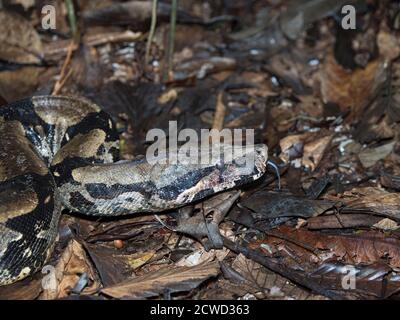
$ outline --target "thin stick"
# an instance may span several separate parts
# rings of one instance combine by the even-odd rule
[[[315,281],[308,279],[301,274],[297,271],[288,269],[273,258],[269,258],[263,255],[259,252],[245,247],[233,242],[227,238],[223,238],[224,246],[230,250],[238,254],[243,254],[248,258],[262,265],[273,272],[278,274],[291,281],[307,288],[317,293],[325,296],[331,299],[337,300],[341,300],[346,298],[346,297],[329,289],[322,286]]]
[[[226,108],[223,101],[223,92],[220,92],[218,95],[217,99],[216,110],[212,127],[212,129],[215,129],[220,131],[223,129],[224,125],[224,121],[226,112]]]
[[[151,47],[153,40],[157,23],[157,0],[153,0],[152,11],[151,25],[149,34],[146,47],[145,62],[146,66],[149,64]]]
[[[69,70],[67,74],[66,72],[67,68],[71,61],[73,52],[76,48],[74,41],[71,41],[70,46],[69,44],[67,55],[64,61],[60,74],[60,76],[54,87],[52,94],[53,95],[58,95],[67,80],[72,73],[72,70]]]
[[[173,69],[173,65],[174,45],[175,41],[176,25],[177,9],[178,3],[177,5],[178,0],[172,0],[171,14],[170,23],[170,31],[169,35],[168,52],[168,73],[167,75],[169,79]]]

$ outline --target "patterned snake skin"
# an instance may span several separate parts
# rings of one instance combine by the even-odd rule
[[[265,173],[267,160],[267,148],[263,145],[256,146],[253,150],[255,162],[250,171],[245,171],[240,161],[211,163],[206,165],[194,164],[149,163],[144,160],[118,162],[119,146],[119,139],[114,123],[109,116],[96,105],[82,98],[41,96],[28,99],[0,107],[0,285],[7,285],[24,278],[39,270],[49,257],[55,242],[61,210],[64,208],[87,215],[108,216],[115,216],[146,212],[158,212],[183,206],[211,195],[258,179]]]

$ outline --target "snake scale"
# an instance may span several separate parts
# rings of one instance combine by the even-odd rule
[[[83,98],[46,96],[37,96],[0,107],[0,286],[11,284],[40,270],[52,252],[56,240],[59,219],[62,209],[67,209],[87,215],[108,217],[150,212],[158,212],[183,206],[211,195],[258,179],[266,172],[267,148],[263,145],[257,145],[253,150],[255,157],[254,165],[251,172],[243,171],[241,163],[235,161],[204,164],[159,163],[151,164],[145,160],[118,161],[119,149],[119,138],[113,119],[98,106]]]

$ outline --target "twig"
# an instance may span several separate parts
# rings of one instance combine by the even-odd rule
[[[142,35],[142,33],[140,32],[133,32],[129,30],[122,32],[111,32],[94,35],[84,36],[83,38],[83,42],[88,46],[96,46],[103,45],[108,43],[131,42],[138,40]]]
[[[169,226],[163,221],[161,219],[159,216],[160,215],[154,215],[155,219],[164,227],[169,230],[173,232],[177,232],[178,231]]]
[[[271,258],[268,258],[263,255],[255,250],[250,249],[233,242],[227,238],[223,237],[224,246],[230,250],[238,254],[243,254],[248,258],[262,265],[268,269],[292,281],[317,293],[325,296],[331,299],[338,300],[346,299],[345,297],[330,290],[325,288],[314,281],[310,280],[307,281],[303,274],[295,271],[296,270],[291,271],[286,268],[281,264],[275,261]]]
[[[284,240],[308,251],[315,255],[317,257],[319,257],[320,251],[317,249],[301,241],[299,241],[279,232],[267,230],[267,229],[260,227],[257,226],[251,223],[247,223],[244,221],[239,221],[241,222],[236,222],[248,228],[257,230],[268,236]],[[242,207],[242,206],[238,206],[243,209],[248,210],[248,209]]]
[[[66,73],[67,68],[69,65],[71,61],[73,52],[76,48],[74,41],[71,41],[70,46],[69,44],[67,55],[64,61],[60,74],[60,76],[55,85],[53,90],[52,95],[58,95],[60,92],[62,88],[72,73],[72,69],[71,69]]]
[[[223,102],[223,92],[220,92],[218,95],[217,101],[216,110],[212,127],[212,129],[215,129],[220,131],[222,130],[224,126],[224,122],[226,110],[226,108]]]
[[[269,231],[262,231],[265,235],[283,240],[284,240],[295,245],[308,251],[315,255],[318,259],[320,254],[319,250],[301,241],[299,241],[283,234],[279,232]]]
[[[152,11],[151,25],[149,34],[146,47],[145,61],[146,67],[148,64],[150,59],[150,55],[151,47],[153,40],[156,27],[157,23],[157,0],[153,0]]]

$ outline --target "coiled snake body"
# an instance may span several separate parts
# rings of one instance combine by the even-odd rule
[[[267,159],[267,149],[263,144],[254,148],[255,157],[254,165],[250,171],[245,171],[239,161],[202,164],[181,164],[161,163],[151,164],[143,160],[124,162],[118,162],[118,136],[112,119],[96,105],[82,98],[41,96],[28,99],[0,107],[0,286],[9,284],[27,277],[40,269],[51,254],[56,237],[60,213],[63,208],[89,215],[110,216],[125,215],[140,212],[157,212],[178,207],[199,200],[212,194],[256,180],[265,173]]]

